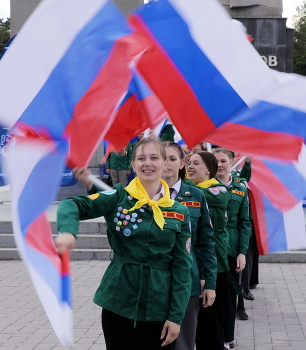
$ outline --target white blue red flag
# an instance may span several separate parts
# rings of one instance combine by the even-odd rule
[[[155,2],[151,2],[134,13],[130,18],[131,24],[150,41],[155,50],[148,50],[140,59],[137,68],[166,108],[172,121],[190,148],[200,141],[205,140],[205,136],[220,126],[236,113],[246,109],[267,92],[276,81],[269,69],[262,60],[239,26],[233,21],[219,3],[214,0],[201,1],[195,0],[188,1],[182,0],[162,0]]]
[[[269,107],[276,101],[267,99],[271,92],[282,89],[282,85],[263,61],[247,38],[245,34],[216,0],[189,0],[160,0],[153,1],[136,11],[130,18],[131,24],[150,41],[155,50],[148,50],[140,59],[137,67],[167,110],[171,119],[183,138],[190,147],[203,140],[249,154],[253,154],[282,159],[297,159],[305,139],[302,129],[294,122],[289,126],[290,117],[288,113],[281,118],[274,118],[272,122],[268,114],[262,114],[260,108]],[[250,117],[250,108],[260,101],[261,103]],[[283,147],[278,147],[281,140]]]
[[[301,200],[289,210],[285,211],[275,206],[260,187],[257,186],[256,182],[251,179],[249,183],[250,191],[249,192],[254,226],[256,234],[257,244],[259,254],[263,255],[276,252],[292,250],[306,249],[305,219]],[[279,197],[282,197],[282,193],[278,192]]]
[[[70,167],[87,165],[94,151],[114,121],[118,107],[126,94],[132,77],[131,70],[138,55],[148,47],[146,40],[133,34],[124,17],[114,4],[106,0],[46,0],[41,2],[24,26],[0,62],[0,124],[13,130],[16,135],[16,145],[9,158],[10,181],[13,192],[12,206],[14,222],[14,232],[17,245],[30,273],[35,287],[59,340],[65,345],[72,344],[72,317],[69,292],[70,287],[67,256],[63,267],[53,244],[50,226],[46,218],[45,209],[54,200],[68,151],[68,163]]]
[[[300,77],[296,78],[285,75],[281,77],[267,67],[241,29],[229,16],[219,3],[214,0],[199,1],[195,0],[160,0],[148,4],[134,13],[129,21],[154,45],[154,50],[147,51],[140,59],[137,67],[168,111],[170,117],[182,137],[190,147],[203,140],[246,154],[289,161],[280,165],[272,162],[264,161],[260,175],[262,184],[257,188],[265,195],[267,208],[268,202],[282,214],[292,218],[288,213],[296,207],[305,194],[305,180],[306,168],[301,166],[304,161],[304,145],[306,138],[305,114],[306,110],[304,94],[305,88],[305,78]],[[293,244],[274,246],[272,242],[268,251],[276,251],[281,248],[305,247],[305,229],[300,232],[302,236]],[[292,161],[298,161],[299,172]],[[292,242],[293,238],[288,233],[287,240]],[[261,219],[267,213],[261,210]],[[272,214],[270,223],[274,223]]]
[[[0,85],[1,106],[0,111],[1,125],[12,127],[18,120],[32,127],[36,132],[58,138],[65,134],[69,142],[69,165],[86,165],[94,151],[105,135],[115,118],[117,109],[127,92],[132,76],[131,69],[137,56],[148,48],[147,40],[134,34],[126,22],[125,18],[112,2],[105,0],[92,0],[89,4],[80,0],[46,0],[41,3],[25,25],[1,61],[0,70],[1,81],[6,81]]]
[[[69,257],[68,252],[59,257],[52,238],[51,228],[45,210],[54,199],[61,180],[61,172],[65,164],[68,148],[68,144],[65,140],[59,141],[44,139],[34,134],[20,133],[14,136],[14,145],[8,149],[8,154],[5,160],[7,169],[10,175],[11,185],[13,228],[16,245],[21,256],[27,267],[35,288],[53,328],[60,341],[63,345],[72,344],[73,318],[71,304],[71,294],[69,264]]]
[[[153,129],[167,118],[167,112],[161,102],[151,90],[139,73],[136,68],[131,68],[132,77],[127,92],[118,108],[114,122],[105,135],[105,139],[108,141],[119,151],[129,143],[134,137],[148,128]]]

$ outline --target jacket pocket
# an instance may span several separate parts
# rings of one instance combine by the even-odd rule
[[[165,223],[164,228],[158,235],[158,239],[164,244],[168,247],[174,247],[176,240],[176,232],[181,232],[181,224],[180,220],[176,219],[165,218]]]

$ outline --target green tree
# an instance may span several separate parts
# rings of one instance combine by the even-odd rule
[[[5,19],[7,20],[1,19],[0,20],[0,54],[1,52],[5,46],[5,44],[9,41],[10,37],[10,18]]]
[[[293,18],[293,22],[295,29],[295,36],[294,34],[295,39],[294,44],[294,72],[302,75],[306,75],[306,0],[301,5],[297,7],[297,14]]]

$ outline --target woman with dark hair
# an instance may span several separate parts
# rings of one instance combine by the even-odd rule
[[[114,255],[94,296],[94,302],[102,308],[102,326],[107,350],[142,350],[173,349],[175,339],[178,335],[190,295],[191,282],[190,273],[192,262],[190,247],[189,213],[186,207],[171,199],[168,184],[161,179],[162,172],[168,164],[165,149],[157,139],[147,138],[140,141],[134,149],[132,165],[137,175],[127,187],[117,184],[112,190],[99,192],[90,195],[67,198],[60,203],[57,215],[57,230],[62,233],[55,241],[59,252],[71,250],[74,246],[78,230],[79,221],[104,216],[107,226],[107,236]],[[82,167],[74,169],[76,177],[90,190],[94,187],[88,177],[89,172]]]
[[[215,289],[217,266],[213,236],[213,230],[211,225],[205,197],[201,191],[184,183],[185,175],[185,166],[184,154],[181,148],[177,143],[171,142],[164,143],[168,161],[168,165],[162,176],[169,186],[172,198],[188,207],[190,215],[192,243],[191,246],[191,254],[193,257],[193,263],[191,271],[192,282],[192,286],[190,298],[184,319],[181,326],[181,330],[176,342],[175,350],[194,350],[198,314],[199,310],[199,296],[202,296],[201,303],[204,309],[210,308],[214,301],[215,297]],[[197,247],[197,254],[195,254],[195,247]],[[201,281],[203,289],[201,291]]]
[[[191,154],[192,154],[203,151],[207,151],[206,142],[200,142],[194,146],[191,150]]]
[[[228,202],[230,198],[230,194],[227,187],[215,179],[218,168],[217,158],[211,152],[198,152],[190,157],[188,164],[189,180],[191,182],[204,192],[207,201],[214,230],[214,237],[218,263],[216,290],[216,298],[212,307],[200,310],[198,317],[198,321],[196,339],[196,346],[197,350],[224,350],[224,325],[223,310],[228,287],[227,273],[228,273],[227,255],[228,235],[226,230],[227,212]]]
[[[251,224],[249,218],[249,205],[248,194],[246,185],[239,179],[232,177],[230,170],[234,161],[233,156],[231,151],[223,148],[219,148],[212,150],[218,161],[218,170],[217,175],[220,180],[229,187],[231,196],[228,205],[228,219],[227,230],[229,234],[228,255],[228,262],[230,271],[233,278],[238,282],[239,277],[237,273],[241,271],[245,268],[246,260],[246,256],[248,248],[251,231]],[[234,341],[234,336],[236,312],[237,291],[230,285],[229,288],[228,299],[225,308],[225,324],[226,326],[224,331],[225,341],[224,347],[229,349],[230,343]]]

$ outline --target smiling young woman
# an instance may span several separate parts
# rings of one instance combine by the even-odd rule
[[[171,199],[168,186],[160,177],[167,164],[165,150],[159,140],[147,138],[139,141],[134,150],[132,164],[137,176],[127,187],[117,184],[113,190],[95,193],[95,189],[87,178],[89,172],[83,168],[74,169],[76,176],[94,194],[87,196],[79,196],[66,199],[59,204],[57,226],[62,235],[55,241],[59,251],[73,248],[78,229],[79,221],[104,216],[107,226],[107,234],[114,256],[104,275],[93,301],[102,307],[102,324],[107,350],[140,350],[173,349],[189,299],[191,284],[190,271],[192,260],[190,249],[189,213],[187,208]]]
[[[216,290],[216,299],[214,304],[210,308],[199,310],[196,339],[196,349],[203,349],[224,350],[224,322],[223,311],[227,296],[228,283],[227,278],[228,269],[227,258],[227,253],[228,235],[226,229],[226,225],[227,215],[226,211],[230,195],[227,187],[215,179],[218,168],[218,164],[215,156],[209,152],[198,152],[190,157],[188,164],[189,179],[188,183],[193,183],[204,192],[207,201],[211,219],[214,230],[214,237],[218,263]]]
[[[163,174],[163,178],[167,183],[172,193],[171,198],[187,206],[190,214],[191,228],[191,254],[193,258],[193,263],[191,271],[192,283],[190,298],[184,319],[181,326],[181,330],[175,345],[175,350],[194,350],[198,315],[200,307],[199,300],[199,296],[201,296],[201,303],[203,308],[210,308],[215,299],[215,293],[217,266],[217,262],[213,237],[213,230],[211,225],[205,197],[201,191],[184,183],[183,181],[185,177],[184,158],[184,154],[181,148],[177,143],[171,142],[165,142],[164,145],[166,150],[168,165]],[[193,248],[197,246],[197,251]],[[203,287],[201,290],[201,281]]]
[[[220,180],[229,187],[231,196],[229,201],[227,210],[228,214],[228,219],[227,230],[229,234],[228,255],[228,262],[231,274],[238,284],[238,272],[242,271],[245,267],[246,259],[246,255],[248,248],[251,231],[251,223],[249,219],[249,204],[247,188],[239,181],[237,181],[231,176],[230,169],[233,163],[233,152],[223,148],[217,148],[212,151],[218,162],[218,170],[217,175]],[[234,336],[236,312],[236,304],[237,294],[235,289],[230,284],[229,288],[228,299],[225,308],[225,334],[224,332],[225,347],[229,347],[229,343],[234,340]]]

